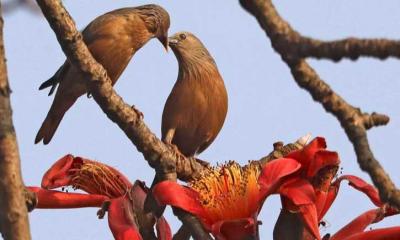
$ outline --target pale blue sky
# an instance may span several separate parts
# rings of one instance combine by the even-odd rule
[[[245,12],[236,1],[152,1],[161,5],[171,14],[170,34],[182,30],[191,31],[199,37],[214,57],[227,87],[229,98],[229,109],[225,124],[218,138],[200,157],[216,163],[234,159],[244,164],[251,159],[257,159],[269,152],[276,140],[290,142],[307,133],[326,137],[329,149],[340,152],[344,174],[357,174],[370,182],[370,178],[359,170],[352,147],[336,119],[326,113],[320,105],[313,102],[309,94],[296,85],[287,67],[271,48],[270,43],[254,18]],[[5,39],[9,78],[13,92],[12,97],[13,114],[21,155],[24,181],[28,185],[39,185],[42,175],[55,160],[68,153],[98,160],[115,167],[120,170],[132,180],[139,179],[151,183],[153,171],[120,129],[106,117],[93,100],[82,97],[66,115],[50,145],[33,145],[34,138],[49,108],[53,98],[47,96],[47,92],[37,90],[40,83],[52,76],[65,58],[52,31],[44,19],[21,9],[5,17]],[[375,111],[388,114],[392,119],[388,126],[374,129],[368,132],[372,149],[395,183],[400,186],[400,164],[396,151],[400,137],[399,82],[400,69],[398,60],[381,61],[364,58],[356,62],[345,60],[337,64],[327,61],[309,61],[323,79],[348,101],[366,111]],[[400,38],[400,2],[396,0],[379,1],[375,0],[331,1],[305,0],[299,1],[281,0],[275,2],[279,11],[297,30],[306,35],[323,39],[334,39],[350,36]],[[116,86],[116,90],[130,104],[134,104],[145,114],[145,121],[156,134],[160,135],[161,116],[164,103],[176,79],[177,73],[177,62],[172,52],[166,53],[158,41],[152,40],[136,54]],[[72,210],[35,210],[30,216],[33,239],[101,239],[112,239],[106,220],[96,220],[97,209]],[[366,198],[344,184],[333,208],[326,217],[328,225],[321,233],[332,233],[356,216],[373,207]],[[145,4],[151,1],[71,1],[63,1],[80,29],[87,25],[93,18],[103,13],[117,8]],[[265,204],[260,216],[263,223],[260,229],[262,239],[271,239],[273,227],[280,209],[279,197],[271,197]],[[400,217],[392,217],[382,222],[378,226],[392,226],[400,223]],[[169,214],[168,218],[174,230],[181,224]]]

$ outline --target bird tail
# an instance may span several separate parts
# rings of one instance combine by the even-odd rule
[[[35,140],[35,144],[43,140],[43,144],[48,144],[51,140],[55,133],[63,117],[70,107],[73,105],[77,98],[71,99],[60,99],[56,97],[49,111],[36,136]]]

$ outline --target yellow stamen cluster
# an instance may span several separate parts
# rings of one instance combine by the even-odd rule
[[[72,186],[76,189],[80,189],[91,194],[96,194],[105,195],[112,198],[118,197],[123,195],[129,190],[129,186],[128,186],[122,181],[121,177],[116,174],[116,172],[104,165],[96,162],[85,162],[81,167],[74,172],[72,176]]]
[[[200,178],[190,183],[190,187],[199,193],[200,201],[207,213],[210,222],[215,222],[225,220],[251,217],[258,209],[258,205],[259,187],[257,181],[260,171],[257,165],[250,164],[245,167],[241,167],[238,163],[231,161],[223,165],[209,169],[203,172]]]

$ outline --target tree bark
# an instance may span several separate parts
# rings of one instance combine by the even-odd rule
[[[0,229],[2,235],[5,240],[27,240],[31,239],[28,219],[27,208],[25,203],[24,186],[21,175],[20,160],[16,136],[12,121],[12,112],[10,102],[10,95],[11,91],[8,82],[7,71],[3,38],[3,19],[0,12]],[[0,10],[1,12],[1,2],[0,4]]]

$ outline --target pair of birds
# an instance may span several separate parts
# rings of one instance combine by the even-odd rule
[[[114,85],[134,54],[152,38],[158,38],[165,48],[170,47],[176,56],[179,64],[178,78],[166,102],[162,117],[162,139],[165,143],[176,145],[180,152],[188,157],[201,153],[212,143],[221,129],[227,113],[228,98],[223,80],[212,57],[199,39],[189,32],[179,32],[168,39],[168,31],[170,24],[169,14],[160,6],[153,4],[114,10],[98,17],[89,24],[82,32],[83,38],[93,56],[106,70]],[[51,87],[50,96],[58,86],[54,100],[46,118],[36,136],[35,143],[42,141],[48,145],[64,115],[79,97],[87,93],[86,82],[83,75],[67,59],[54,75],[40,86],[40,90]]]

